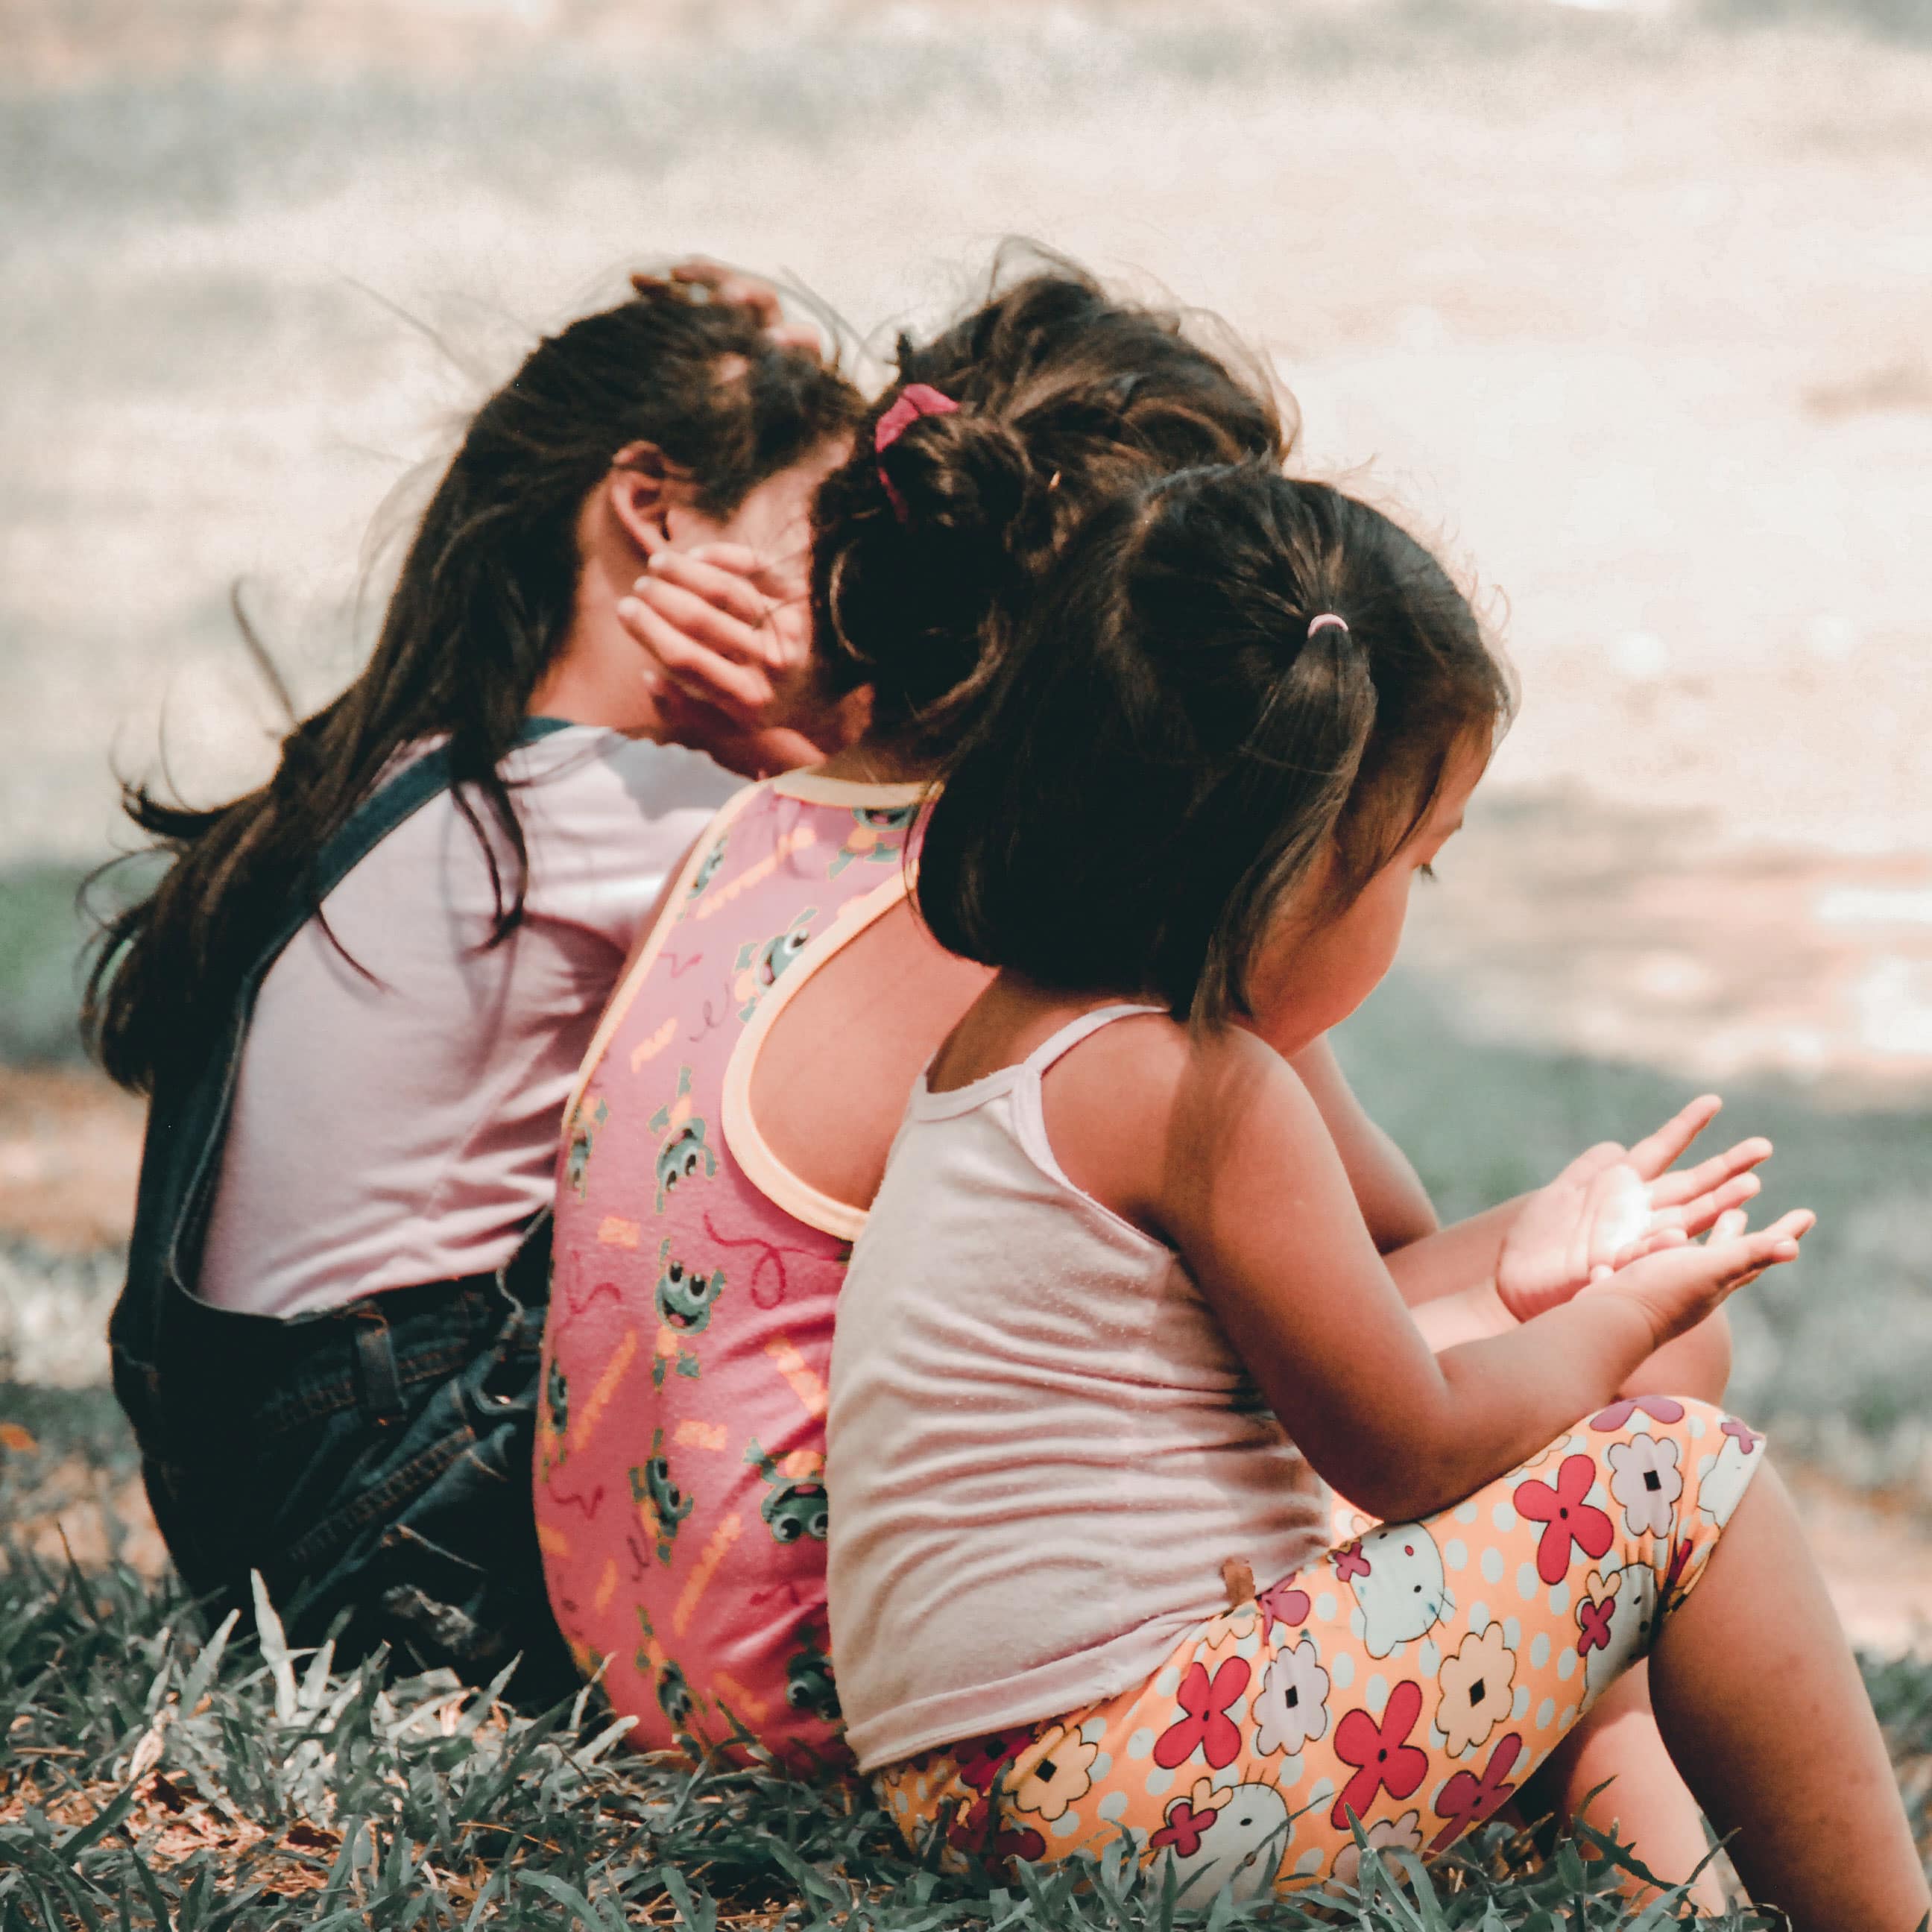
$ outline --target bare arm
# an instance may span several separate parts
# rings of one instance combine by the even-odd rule
[[[1333,1140],[1375,1246],[1386,1256],[1437,1234],[1438,1216],[1413,1166],[1393,1139],[1366,1113],[1346,1078],[1325,1034],[1292,1057],[1291,1063],[1317,1107]],[[1459,1286],[1494,1274],[1493,1260],[1489,1266],[1466,1274]]]
[[[1406,1303],[1413,1308],[1495,1282],[1504,1243],[1528,1196],[1520,1196],[1429,1234],[1384,1254],[1389,1270]]]
[[[1365,1509],[1388,1520],[1428,1514],[1505,1471],[1591,1409],[1605,1405],[1638,1365],[1766,1264],[1792,1256],[1809,1216],[1792,1215],[1762,1234],[1652,1253],[1507,1333],[1431,1352],[1356,1211],[1348,1179],[1312,1099],[1287,1064],[1250,1037],[1231,1032],[1196,1043],[1174,1027],[1153,1040],[1144,1030],[1132,1061],[1124,1041],[1068,1058],[1048,1078],[1049,1137],[1076,1181],[1128,1216],[1160,1228],[1177,1246],[1264,1396],[1321,1475]],[[1120,1076],[1154,1068],[1154,1135],[1123,1132]]]

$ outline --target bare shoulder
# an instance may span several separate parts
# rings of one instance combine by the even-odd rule
[[[1295,1067],[1270,1046],[1242,1028],[1228,1026],[1190,1040],[1190,1052],[1174,1094],[1174,1130],[1195,1146],[1223,1150],[1258,1134],[1271,1142],[1315,1136],[1325,1144],[1328,1137],[1310,1089]]]
[[[1176,1173],[1221,1159],[1253,1108],[1312,1107],[1293,1071],[1268,1046],[1234,1028],[1199,1034],[1165,1015],[1146,1015],[1118,1020],[1082,1042],[1048,1071],[1042,1082],[1042,1107],[1048,1141],[1063,1170],[1076,1186],[1149,1232],[1168,1239]]]
[[[1108,1109],[1130,1100],[1142,1126],[1186,1107],[1212,1103],[1213,1096],[1246,1091],[1307,1103],[1307,1090],[1293,1066],[1266,1044],[1240,1028],[1229,1027],[1198,1032],[1162,1013],[1123,1017],[1096,1032],[1055,1064],[1046,1076],[1046,1088],[1060,1096],[1069,1112]]]

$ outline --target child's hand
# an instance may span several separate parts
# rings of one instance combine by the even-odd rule
[[[1717,1096],[1705,1095],[1628,1150],[1612,1142],[1592,1148],[1570,1164],[1552,1184],[1528,1198],[1512,1222],[1498,1258],[1497,1294],[1515,1318],[1523,1322],[1566,1300],[1592,1279],[1698,1234],[1757,1193],[1760,1183],[1750,1172],[1771,1154],[1771,1144],[1761,1138],[1750,1138],[1688,1170],[1672,1172],[1672,1166],[1720,1108]]]
[[[1816,1216],[1809,1210],[1794,1210],[1757,1234],[1748,1233],[1744,1213],[1732,1210],[1721,1216],[1704,1242],[1678,1244],[1664,1251],[1652,1252],[1591,1282],[1579,1295],[1617,1295],[1634,1304],[1651,1324],[1650,1353],[1702,1323],[1735,1291],[1756,1279],[1766,1268],[1796,1259],[1802,1237],[1815,1225]]]
[[[766,558],[741,544],[717,543],[680,551],[646,529],[647,568],[616,609],[620,620],[670,688],[750,729],[790,721],[778,714],[788,700],[796,701],[810,662],[811,634],[802,560]]]
[[[746,307],[758,321],[765,334],[778,346],[803,351],[822,359],[823,347],[818,330],[809,323],[788,320],[777,291],[770,282],[704,257],[693,257],[676,264],[663,277],[644,272],[631,276],[632,286],[640,296],[660,288],[676,288],[699,299]]]
[[[644,675],[653,691],[667,735],[750,775],[814,761],[855,736],[846,705],[826,705],[812,677],[809,622],[801,558],[769,559],[740,544],[717,543],[682,552],[646,537],[652,545],[649,569],[616,608],[619,619],[644,654]]]

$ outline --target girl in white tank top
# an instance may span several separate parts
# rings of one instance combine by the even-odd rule
[[[1032,622],[1051,649],[1021,650],[932,814],[921,854],[920,905],[940,943],[999,970],[916,1088],[842,1293],[828,1414],[830,1620],[850,1740],[909,1839],[952,1857],[1049,1862],[1127,1839],[1145,1862],[1172,1866],[1185,1904],[1354,1878],[1359,1844],[1440,1852],[1552,1761],[1544,1802],[1580,1803],[1565,1740],[1624,1670],[1652,1651],[1660,1720],[1748,1887],[1800,1928],[1914,1925],[1928,1900],[1880,1735],[1760,1436],[1706,1403],[1624,1386],[1644,1360],[1766,1267],[1795,1258],[1808,1213],[1744,1232],[1760,1142],[1676,1174],[1636,1154],[1570,1180],[1570,1216],[1522,1214],[1490,1256],[1501,1331],[1432,1354],[1367,1234],[1319,1115],[1285,1060],[1237,1021],[1288,1048],[1344,1018],[1388,970],[1411,884],[1456,830],[1506,708],[1507,686],[1466,604],[1428,554],[1377,512],[1338,493],[1248,466],[1198,470],[1126,493],[1078,535]],[[1363,1534],[1326,1552],[1294,1440],[1316,1473],[1366,1514]]]
[[[850,1746],[868,1763],[1114,1694],[1152,1674],[1180,1636],[1225,1604],[1222,1562],[1239,1553],[1263,1576],[1291,1574],[1326,1544],[1326,1500],[1172,1250],[1071,1185],[1054,1159],[1042,1116],[1042,1078],[1063,1054],[1110,1022],[1163,1010],[1120,1004],[1076,1018],[1019,1064],[942,1093],[920,1080],[843,1292],[834,1358],[835,1428],[893,1480],[860,1487],[844,1508],[832,1554],[834,1603],[849,1574],[852,1618],[838,1636]],[[1016,1490],[1028,1497],[1025,1534],[1011,1534]]]

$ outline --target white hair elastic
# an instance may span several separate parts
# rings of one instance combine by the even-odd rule
[[[1311,640],[1319,630],[1330,627],[1338,628],[1346,634],[1349,632],[1349,627],[1344,619],[1336,614],[1328,612],[1319,614],[1311,620],[1307,628],[1306,635]]]

